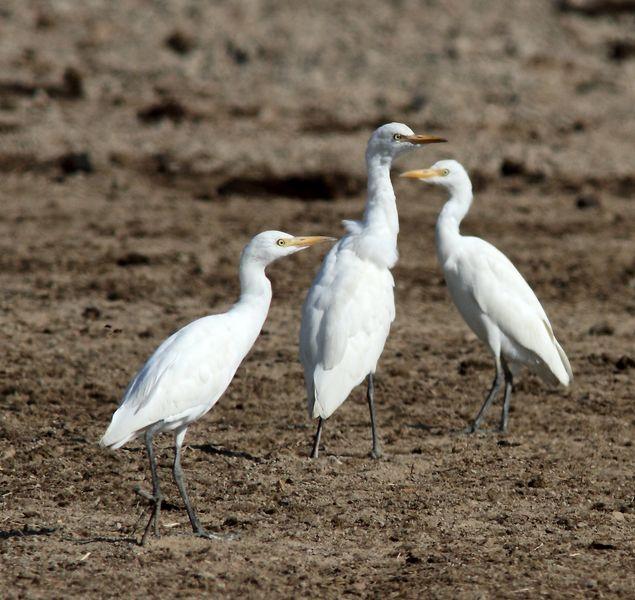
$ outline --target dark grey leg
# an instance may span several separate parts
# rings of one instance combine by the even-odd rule
[[[467,433],[475,433],[479,428],[480,424],[489,408],[499,391],[504,379],[504,374],[500,359],[497,359],[496,364],[496,374],[491,388],[474,421],[466,430]]]
[[[504,400],[501,417],[499,428],[500,432],[506,432],[508,424],[510,400],[513,389],[513,376],[506,362],[502,359],[502,364],[505,377],[505,383]]]
[[[181,447],[186,433],[186,429],[179,432],[175,437],[175,453],[173,467],[173,475],[184,504],[194,532],[197,536],[204,537],[210,539],[222,539],[222,536],[205,531],[201,524],[195,511],[190,502],[185,485],[185,481],[183,471],[181,465]]]
[[[367,380],[368,384],[367,387],[367,397],[371,421],[372,443],[371,456],[376,459],[380,458],[382,455],[377,434],[376,423],[376,418],[374,400],[374,391],[373,374],[369,373]]]
[[[313,459],[318,459],[319,447],[324,419],[320,417],[318,423],[318,425],[314,440],[314,443],[311,455],[310,457]]]
[[[135,492],[154,503],[151,515],[140,542],[142,546],[145,545],[152,525],[154,526],[155,536],[160,537],[159,528],[159,519],[163,497],[160,491],[156,460],[153,448],[153,435],[164,425],[162,420],[147,429],[145,433],[145,440],[146,448],[150,464],[153,489],[151,496],[145,492],[138,486],[135,488]]]

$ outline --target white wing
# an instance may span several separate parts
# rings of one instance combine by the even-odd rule
[[[245,335],[244,328],[237,329],[233,316],[227,313],[202,318],[187,325],[164,341],[132,380],[101,442],[102,446],[120,447],[150,425],[162,420],[175,426],[196,419],[210,409],[226,389],[240,363],[253,343],[253,336]]]
[[[305,381],[307,388],[309,414],[314,417],[328,418],[348,396],[353,387],[359,384],[369,373],[374,372],[395,315],[393,291],[394,282],[390,271],[360,258],[353,249],[353,239],[345,237],[333,247],[324,260],[322,267],[315,279],[303,306],[300,336],[300,356],[305,372]]]
[[[551,383],[559,382],[567,386],[572,377],[571,368],[564,352],[556,340],[546,313],[529,285],[507,257],[492,245],[478,238],[464,237],[459,251],[453,254],[443,267],[453,300],[468,323],[484,342],[484,317],[496,326],[503,335],[503,346],[507,339],[515,347],[507,351],[521,353],[515,359],[524,358],[523,362]],[[481,321],[477,322],[479,312]]]

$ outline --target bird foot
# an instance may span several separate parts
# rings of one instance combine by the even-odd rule
[[[138,495],[145,499],[154,504],[161,503],[164,499],[163,495],[159,492],[156,496],[147,491],[143,489],[138,485],[134,486],[133,491]]]
[[[376,447],[371,450],[370,455],[373,459],[377,460],[383,457],[383,453],[381,449],[377,447]]]
[[[462,433],[471,435],[476,433],[479,429],[478,427],[473,424],[471,424],[462,430]]]
[[[151,530],[153,528],[155,537],[160,538],[159,523],[159,518],[162,504],[164,497],[159,491],[154,495],[144,490],[137,484],[134,488],[134,492],[153,504],[149,520],[147,524],[140,542],[140,546],[145,546]]]

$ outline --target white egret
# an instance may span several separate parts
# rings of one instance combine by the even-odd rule
[[[460,235],[459,226],[469,209],[473,198],[471,181],[463,166],[453,159],[436,162],[430,169],[403,172],[402,177],[417,179],[447,188],[450,195],[438,218],[436,226],[436,241],[437,255],[452,299],[465,321],[483,343],[488,346],[495,359],[496,373],[491,389],[468,431],[475,432],[504,383],[504,398],[500,426],[500,431],[506,431],[514,376],[525,366],[538,375],[548,384],[568,386],[573,376],[567,356],[555,337],[549,319],[530,286],[506,256],[491,244],[479,238]]]
[[[399,226],[395,196],[390,177],[390,167],[395,158],[421,145],[446,141],[436,136],[416,135],[405,124],[391,123],[379,127],[371,136],[366,149],[368,180],[367,201],[362,221],[343,221],[348,233],[328,252],[303,304],[300,338],[300,356],[304,369],[309,417],[319,419],[311,457],[317,459],[323,423],[345,401],[352,389],[367,378],[367,394],[372,432],[372,456],[378,458],[381,454],[376,430],[373,377],[395,314],[393,290],[394,281],[390,270],[398,260],[397,241]]]
[[[272,296],[271,284],[265,273],[265,268],[276,259],[292,254],[315,244],[334,239],[320,236],[306,237],[295,237],[279,231],[266,231],[255,236],[246,246],[241,255],[239,271],[241,289],[240,300],[225,313],[207,316],[194,321],[177,331],[161,344],[131,381],[101,441],[102,446],[116,449],[133,439],[143,435],[150,463],[153,489],[152,494],[136,490],[153,503],[153,510],[140,543],[145,544],[152,522],[157,536],[162,498],[153,448],[153,436],[160,432],[173,431],[175,435],[175,454],[173,466],[173,475],[188,514],[194,533],[202,537],[218,537],[204,530],[188,498],[181,466],[181,449],[188,426],[211,409],[229,385],[238,367],[256,340],[267,316]]]

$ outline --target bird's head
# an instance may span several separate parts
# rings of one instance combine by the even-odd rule
[[[367,159],[377,156],[391,160],[422,145],[434,143],[446,142],[447,140],[438,136],[415,134],[409,127],[404,124],[395,122],[383,125],[374,131],[369,140],[366,153]]]
[[[468,175],[464,167],[458,162],[454,160],[442,160],[437,162],[428,169],[414,170],[402,173],[400,177],[420,180],[428,183],[442,186],[450,190],[451,192],[466,188],[471,189],[471,183]]]
[[[258,262],[266,266],[279,258],[296,253],[317,244],[329,241],[334,241],[336,238],[321,236],[307,236],[295,237],[287,233],[279,231],[266,231],[257,235],[248,243],[243,252],[244,257]]]

